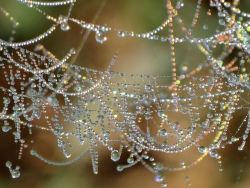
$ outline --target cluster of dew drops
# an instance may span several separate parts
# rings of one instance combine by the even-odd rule
[[[1,8],[1,12],[13,22],[13,27],[12,34],[8,42],[0,39],[0,52],[6,47],[10,47],[14,49],[23,46],[28,46],[46,38],[54,32],[58,25],[62,31],[66,32],[71,30],[70,23],[76,24],[83,28],[95,33],[95,39],[98,44],[103,44],[108,40],[107,33],[114,33],[118,37],[123,39],[128,38],[134,38],[164,42],[171,44],[173,75],[170,77],[174,79],[175,85],[180,85],[182,77],[177,78],[176,73],[175,50],[173,44],[187,42],[198,45],[204,44],[208,46],[203,52],[208,53],[209,47],[213,45],[226,43],[234,45],[250,54],[250,22],[239,23],[234,27],[229,28],[225,31],[222,31],[208,38],[175,37],[170,28],[170,36],[160,36],[161,31],[168,27],[173,27],[173,19],[181,9],[185,7],[184,0],[173,1],[175,6],[171,8],[171,3],[166,4],[170,11],[169,16],[160,26],[151,31],[143,33],[136,33],[132,31],[126,31],[114,28],[104,25],[98,25],[69,17],[76,0],[69,0],[54,2],[45,2],[26,0],[16,0],[45,15],[47,19],[55,23],[50,29],[36,38],[31,40],[19,43],[13,42],[16,27],[18,26],[18,22],[12,17],[5,10]],[[154,158],[148,156],[148,151],[142,152],[143,149],[137,145],[130,148],[130,150],[136,150],[135,154],[127,158],[127,165],[117,165],[117,171],[121,171],[136,164],[141,160],[147,159],[154,165],[153,169],[149,165],[142,163],[145,167],[150,169],[155,175],[155,181],[160,183],[162,187],[168,187],[163,173],[164,168],[160,163],[156,163]],[[238,93],[243,93],[245,89],[250,89],[250,87],[247,74],[241,74],[238,78],[236,75],[221,71],[225,69],[220,61],[216,61],[208,55],[210,61],[215,61],[214,67],[215,71],[220,72],[223,77],[228,79],[229,83],[233,82],[235,85],[230,86],[230,90],[225,96],[233,95],[235,97],[231,101],[232,109],[236,109],[239,98]],[[63,6],[70,5],[70,10],[68,16],[60,16],[56,18],[46,14],[38,7],[43,6]],[[223,6],[230,9],[234,13],[248,19],[250,18],[250,14],[241,11],[224,0],[210,0],[210,7],[216,7],[220,10]],[[104,141],[109,139],[109,133],[104,131],[103,135],[104,139],[100,139],[111,152],[111,160],[115,162],[119,162],[123,148],[115,149],[107,145]],[[209,148],[201,145],[197,147],[200,154],[204,154],[208,153],[211,157],[220,160],[221,156],[217,152],[220,146],[213,145]],[[33,73],[48,73],[59,67],[68,68],[64,64],[71,56],[75,54],[75,50],[73,48],[66,57],[62,61],[43,72],[42,70],[31,71]],[[20,166],[14,166],[9,160],[4,164],[8,169],[12,178],[20,178]],[[115,96],[120,95],[122,99],[127,98],[136,98],[135,94],[128,94],[124,92],[120,93],[116,90],[112,91],[104,87],[107,91],[100,91],[100,95],[108,92]],[[242,137],[242,143],[237,150],[243,151],[250,129],[250,112],[248,115],[248,124]],[[91,151],[92,156],[93,169],[94,173],[98,173],[98,155],[95,151]],[[195,26],[201,10],[202,0],[198,0],[194,19],[192,24]],[[226,20],[231,18],[223,11],[220,16],[219,23],[222,26],[227,26]],[[174,100],[162,99],[161,103],[166,103],[177,104],[179,99],[174,91],[173,96],[177,98],[177,102]],[[46,162],[53,164],[52,162],[48,161],[38,154],[35,150],[31,150],[30,154]],[[70,158],[71,154],[67,152],[65,143],[59,142],[66,158]],[[155,85],[144,85],[146,97],[153,91],[151,87],[155,87]],[[2,127],[2,131],[6,133],[11,130],[11,126],[5,121]],[[49,96],[46,101],[56,107],[58,103],[54,97]],[[169,133],[166,129],[162,128],[158,132],[161,137],[168,137]],[[221,105],[223,109],[229,109],[225,114],[231,117],[232,112],[227,103]],[[199,97],[202,99],[222,95],[222,92],[217,94],[209,94]],[[135,143],[144,143],[142,136],[138,138],[129,138]],[[239,138],[232,137],[227,144],[231,144],[240,140]],[[211,115],[210,119],[217,119],[213,122],[221,122],[219,115],[216,118]],[[175,131],[179,131],[178,124],[173,123],[172,126]],[[109,118],[115,121],[119,115],[110,113],[113,116]],[[187,167],[186,162],[181,162],[181,168],[186,169]],[[143,112],[145,117],[150,116],[150,110]],[[91,93],[92,89],[82,92],[80,87],[79,93]],[[19,132],[15,132],[15,139],[20,139]],[[65,92],[61,90],[54,91],[66,96]],[[189,67],[183,66],[181,71],[186,72]],[[204,32],[209,28],[206,24],[202,28]],[[9,102],[7,99],[4,99],[4,105],[8,106]],[[162,119],[167,119],[164,113],[159,115]],[[102,84],[98,83],[93,86],[94,90]],[[57,130],[56,136],[60,136],[62,130]],[[232,62],[227,68],[234,70]],[[26,146],[23,141],[20,153]],[[23,67],[16,63],[19,66],[25,70],[30,71],[27,67]],[[100,74],[106,76],[102,73],[93,71],[94,75]],[[133,156],[139,153],[143,153],[142,156]],[[214,77],[213,81],[217,84],[218,80]],[[189,176],[185,179],[190,184]],[[104,104],[104,99],[98,99]],[[39,112],[33,115],[39,117]],[[193,90],[189,86],[189,93]],[[221,141],[227,140],[227,138],[222,138]],[[76,69],[81,69],[80,67],[72,67]],[[229,35],[234,36],[229,40]],[[194,71],[200,71],[199,67]],[[122,74],[118,74],[118,77],[122,77]],[[78,82],[76,78],[73,84]],[[179,88],[188,89],[185,86]],[[191,99],[183,99],[186,102]],[[141,111],[140,107],[138,107],[137,111]],[[25,56],[21,54],[20,59]],[[84,80],[87,78],[79,76]],[[208,14],[212,14],[209,9]],[[124,88],[129,87],[124,84]],[[247,122],[246,117],[243,122]],[[100,117],[101,121],[105,118]],[[83,67],[83,70],[87,72]]]

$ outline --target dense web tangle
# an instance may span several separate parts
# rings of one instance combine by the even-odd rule
[[[0,13],[14,25],[9,40],[0,39],[0,74],[5,80],[0,86],[0,92],[2,97],[0,118],[2,133],[7,134],[12,133],[16,144],[21,146],[17,158],[22,159],[23,150],[29,149],[31,155],[49,164],[57,166],[69,165],[80,160],[90,154],[94,173],[98,175],[98,146],[102,145],[110,152],[111,160],[118,163],[124,150],[129,153],[126,164],[117,164],[117,171],[121,171],[140,163],[155,175],[155,181],[160,183],[162,187],[166,187],[167,183],[164,174],[167,172],[184,170],[192,167],[208,156],[217,159],[221,164],[221,157],[219,150],[230,144],[240,142],[238,150],[244,150],[250,129],[249,91],[250,87],[249,73],[250,35],[250,13],[244,12],[239,8],[240,1],[210,0],[208,15],[213,11],[217,14],[216,30],[208,36],[199,37],[195,36],[196,30],[208,30],[207,24],[200,27],[198,23],[202,12],[202,0],[198,0],[191,24],[184,22],[181,13],[188,1],[178,0],[168,0],[162,5],[166,7],[167,17],[164,22],[153,30],[140,33],[115,28],[105,24],[100,25],[72,17],[71,12],[77,4],[76,0],[50,1],[15,0],[20,3],[40,13],[43,17],[51,22],[50,28],[34,37],[25,41],[16,42],[14,37],[15,31],[19,24],[5,9],[0,8]],[[118,40],[127,40],[132,39],[165,43],[169,46],[170,52],[171,75],[154,75],[125,73],[112,70],[113,66],[119,63],[119,53],[114,49],[114,55],[106,69],[102,71],[72,64],[71,60],[79,54],[79,49],[70,48],[63,58],[59,59],[43,45],[43,41],[59,30],[66,32],[71,30],[72,24],[95,35],[96,42],[101,45],[109,40],[108,36],[112,35]],[[31,142],[36,142],[23,136],[23,132],[28,131],[31,136],[34,131],[46,132],[55,136],[58,147],[66,159],[62,162],[53,161],[42,156],[37,148],[33,148]],[[178,72],[178,62],[176,58],[179,45],[190,45],[204,58],[196,66],[189,70],[189,65],[182,67],[183,73]],[[195,148],[198,154],[196,159],[185,159],[179,164],[165,164],[155,158],[152,154],[159,153],[168,156],[182,153]],[[233,118],[233,113],[244,109],[249,113],[234,132],[230,131],[230,122]],[[55,17],[45,12],[42,7],[56,7],[65,6],[69,7],[68,15]],[[12,162],[7,161],[6,166],[9,170],[12,178],[17,178],[21,175],[19,166],[13,167]],[[71,150],[73,146],[72,138],[77,139],[81,153],[72,156]]]

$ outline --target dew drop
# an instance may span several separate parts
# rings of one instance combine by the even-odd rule
[[[219,23],[220,25],[225,26],[226,23],[225,20],[221,19],[219,19]]]
[[[12,167],[12,163],[9,161],[8,160],[5,164],[6,167],[8,168],[12,178],[14,179],[19,178],[21,174],[20,171],[20,167],[18,166],[17,165],[15,169],[13,168]]]
[[[68,23],[68,18],[64,16],[59,16],[58,20],[60,24],[60,27],[62,31],[69,31],[70,29],[70,27]]]
[[[220,159],[220,156],[215,150],[211,150],[209,153],[211,157],[216,159]]]
[[[58,100],[57,101],[56,97],[50,96],[47,97],[47,101],[51,106],[55,107],[59,105]]]
[[[166,188],[167,187],[167,183],[163,183],[162,182],[161,187]]]
[[[123,38],[126,36],[126,32],[122,31],[120,31],[117,33],[118,37]]]
[[[97,33],[96,31],[96,35],[95,38],[97,43],[102,44],[107,41],[107,37],[106,37],[104,32],[102,31],[98,31]]]
[[[111,153],[111,160],[115,162],[120,160],[120,154],[118,150],[113,150]]]
[[[158,173],[155,177],[155,182],[159,182],[157,183],[162,182],[164,181],[164,179],[163,175],[159,174]]]
[[[60,27],[62,31],[69,31],[70,29],[70,27],[68,23],[62,23]]]
[[[168,134],[166,129],[161,129],[159,133],[161,135],[159,136],[166,137]]]
[[[133,157],[129,157],[127,160],[128,163],[130,164],[134,163],[134,158]]]
[[[198,147],[198,151],[203,154],[207,152],[207,148],[203,146],[199,146],[201,147]]]
[[[184,3],[183,0],[179,0],[176,4],[176,9],[180,9],[180,8],[184,7]]]
[[[72,55],[76,54],[76,52],[75,48],[71,48],[70,51],[70,52]]]
[[[33,4],[29,2],[28,4],[27,2],[27,6],[30,8],[34,7],[33,6]]]
[[[116,170],[119,172],[123,171],[125,169],[123,167],[119,165],[120,166],[117,166]]]
[[[8,125],[4,125],[3,127],[2,125],[2,131],[6,133],[10,131],[11,129],[12,128]]]

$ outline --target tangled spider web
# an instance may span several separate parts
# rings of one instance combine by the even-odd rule
[[[250,31],[250,14],[242,11],[238,8],[241,1],[209,0],[209,16],[212,10],[216,12],[218,25],[215,32],[206,37],[196,37],[195,30],[201,30],[206,31],[208,26],[199,27],[198,23],[202,12],[202,0],[198,0],[191,24],[184,23],[181,14],[187,2],[180,0],[169,0],[165,2],[167,18],[163,23],[151,31],[140,33],[115,28],[110,26],[91,23],[72,17],[73,6],[77,6],[77,0],[69,0],[53,2],[45,1],[15,0],[36,11],[52,24],[48,30],[26,41],[15,42],[14,34],[19,24],[5,9],[0,8],[0,13],[13,23],[12,33],[9,40],[0,39],[0,73],[5,80],[0,86],[0,92],[2,97],[0,119],[3,134],[8,134],[12,133],[16,144],[21,146],[17,158],[21,160],[24,150],[29,150],[31,155],[49,164],[56,166],[63,166],[72,164],[84,158],[87,154],[91,156],[92,165],[94,174],[98,174],[98,146],[102,145],[110,152],[111,160],[118,163],[123,153],[129,152],[126,164],[117,164],[117,171],[121,171],[140,163],[155,175],[155,181],[160,183],[162,187],[166,187],[167,183],[164,174],[167,172],[184,170],[195,166],[207,156],[217,159],[221,164],[221,157],[219,150],[230,144],[240,142],[238,150],[244,150],[250,129],[249,93],[250,85],[249,77]],[[44,46],[42,42],[59,30],[66,32],[70,31],[72,24],[87,31],[87,35],[94,32],[96,41],[100,46],[109,40],[107,36],[112,35],[118,40],[127,40],[132,39],[165,43],[170,47],[170,53],[171,75],[132,74],[115,71],[112,69],[118,62],[119,53],[114,50],[114,55],[106,69],[102,71],[81,66],[70,63],[73,58],[79,54],[79,49],[72,48],[61,60]],[[31,145],[36,141],[23,136],[27,129],[31,136],[37,129],[43,134],[47,132],[55,137],[57,145],[66,160],[62,162],[53,161],[42,156],[37,149]],[[183,73],[179,74],[177,70],[178,64],[176,56],[178,52],[177,45],[190,45],[197,49],[204,59],[195,67],[191,66],[192,70],[187,70],[189,66],[183,68]],[[197,150],[199,155],[196,159],[184,159],[181,163],[167,165],[155,158],[152,154],[159,153],[167,156],[184,153],[194,148]],[[241,110],[247,110],[248,114],[237,128],[232,132],[230,128],[230,122],[233,118],[233,114]],[[64,6],[69,7],[67,16],[54,17],[42,9],[45,7],[57,7]],[[13,166],[12,162],[7,161],[6,166],[13,178],[20,178],[20,166]],[[73,156],[71,151],[75,144],[71,139],[76,139],[82,152]],[[182,32],[177,32],[177,27]]]

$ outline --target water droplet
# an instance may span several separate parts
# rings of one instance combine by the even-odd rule
[[[11,168],[12,167],[12,163],[9,161],[8,160],[5,164],[5,165],[7,168]]]
[[[103,31],[100,31],[96,32],[96,38],[95,36],[97,43],[102,44],[107,41],[107,37],[106,37],[104,32]]]
[[[110,136],[110,133],[107,131],[103,133],[103,136],[104,140],[109,140]]]
[[[58,106],[59,104],[59,103],[56,97],[50,96],[46,98],[48,99],[47,100],[50,105],[54,107]]]
[[[166,137],[168,134],[166,129],[161,129],[159,133],[161,135],[159,136]]]
[[[111,153],[111,160],[115,162],[120,160],[120,154],[118,150],[113,150]]]
[[[40,109],[34,109],[33,112],[32,116],[37,119],[40,119],[41,115],[41,113]]]
[[[34,156],[38,154],[37,153],[35,150],[30,150],[30,155]]]
[[[212,149],[209,153],[212,158],[220,159],[220,155],[216,152],[218,151],[213,150]]]
[[[198,147],[198,151],[203,154],[207,152],[207,148],[203,146],[199,146],[201,147]]]
[[[75,53],[76,55],[76,50],[73,48],[71,48],[70,51],[70,53],[74,55]]]
[[[225,26],[226,23],[224,19],[219,19],[219,24],[223,26]]]
[[[65,157],[66,159],[67,157],[67,159],[71,157],[71,153],[70,152],[65,149],[67,148],[63,148],[63,153]]]
[[[239,151],[243,151],[246,144],[246,141],[243,141],[242,143],[238,148]]]
[[[126,32],[120,31],[119,31],[117,35],[119,36],[117,37],[124,38],[126,36]]]
[[[6,133],[10,131],[11,130],[11,126],[7,125],[3,125],[5,126],[2,126],[2,131]]]
[[[18,166],[17,165],[15,169],[12,168],[12,163],[9,161],[8,160],[5,164],[6,167],[8,168],[12,178],[14,179],[19,178],[21,174],[20,171],[20,167]]]
[[[68,18],[64,16],[59,16],[58,21],[59,21],[60,27],[62,31],[66,31],[70,30],[70,27],[68,23]]]
[[[68,23],[62,23],[60,27],[62,31],[69,31],[70,29],[70,27]]]
[[[19,168],[12,170],[11,175],[13,179],[19,178],[21,174],[19,170]]]
[[[134,158],[133,157],[129,157],[127,160],[128,163],[130,164],[134,163]]]
[[[166,188],[167,187],[167,183],[163,183],[162,182],[161,187]]]
[[[125,169],[123,167],[119,165],[120,166],[117,166],[116,170],[119,172],[123,171]]]
[[[184,65],[182,66],[181,67],[181,72],[182,74],[186,74],[188,71],[188,66]]]
[[[159,182],[157,183],[162,182],[164,181],[164,176],[160,174],[157,174],[155,177],[155,182]]]
[[[180,8],[184,7],[184,3],[183,0],[179,0],[176,4],[176,9],[180,9]]]
[[[34,7],[33,6],[33,4],[29,2],[28,1],[27,6],[30,8]]]
[[[185,161],[181,161],[183,162],[180,162],[181,167],[184,169],[186,168],[186,164]]]

